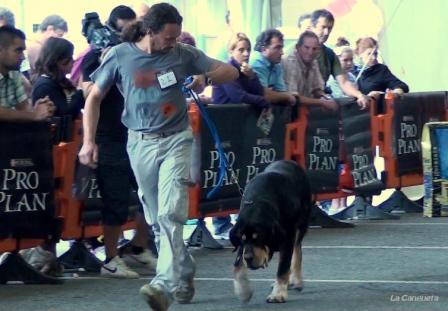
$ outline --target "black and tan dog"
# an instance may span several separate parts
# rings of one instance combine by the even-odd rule
[[[234,286],[235,294],[244,302],[248,302],[253,294],[247,274],[247,267],[253,270],[266,267],[275,252],[279,251],[279,261],[276,281],[270,294],[267,298],[267,302],[274,303],[286,302],[288,288],[302,290],[301,260],[302,262],[301,242],[307,230],[311,208],[311,196],[309,182],[303,169],[294,162],[282,160],[271,163],[262,173],[255,176],[246,186],[241,204],[239,216],[236,224],[230,233],[230,239],[238,253],[234,266]]]

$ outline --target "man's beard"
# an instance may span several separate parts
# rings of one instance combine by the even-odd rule
[[[21,66],[21,61],[20,63],[12,65],[10,65],[4,66],[10,71],[19,71]]]

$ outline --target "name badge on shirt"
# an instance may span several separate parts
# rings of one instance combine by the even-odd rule
[[[177,80],[173,71],[174,70],[168,70],[168,71],[157,73],[157,79],[162,90],[163,90],[176,84],[177,84]]]

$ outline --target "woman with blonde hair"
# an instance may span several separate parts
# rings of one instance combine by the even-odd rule
[[[213,87],[213,93],[212,97],[215,104],[224,104],[233,103],[237,104],[242,103],[253,105],[259,108],[269,108],[270,104],[263,96],[264,94],[264,89],[259,80],[256,74],[249,65],[249,61],[251,50],[251,43],[248,37],[243,33],[236,33],[229,39],[228,50],[230,58],[228,62],[230,64],[239,70],[239,76],[237,80],[219,85]]]

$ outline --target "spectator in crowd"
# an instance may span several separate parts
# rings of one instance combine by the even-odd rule
[[[63,37],[68,30],[67,22],[59,15],[50,15],[45,18],[41,23],[39,27],[40,31],[39,39],[38,37],[37,40],[30,42],[27,50],[31,71],[31,75],[35,69],[35,64],[39,56],[40,51],[43,45],[48,38],[53,37]]]
[[[73,65],[73,55],[74,47],[72,43],[62,38],[52,37],[47,40],[44,44],[35,65],[35,73],[32,92],[32,100],[34,104],[39,99],[48,96],[56,106],[55,115],[60,116],[71,115],[73,119],[79,117],[81,110],[84,106],[84,99],[82,91],[77,89],[66,76],[70,72]]]
[[[261,33],[256,40],[255,51],[259,52],[252,62],[252,66],[253,70],[257,75],[264,89],[264,96],[266,100],[272,104],[285,104],[293,106],[296,102],[298,94],[288,92],[283,79],[283,72],[281,64],[280,64],[283,53],[283,34],[279,31],[275,29],[270,29]]]
[[[297,39],[303,32],[308,30],[310,29],[311,19],[311,14],[306,13],[299,16],[297,24],[298,30],[298,34]],[[297,40],[294,40],[294,41],[287,43],[286,47],[283,49],[286,51],[285,55],[289,55],[295,51],[296,47]]]
[[[324,83],[320,73],[316,58],[320,48],[317,36],[312,31],[305,31],[300,36],[296,46],[296,50],[287,57],[282,59],[282,64],[284,75],[285,84],[290,92],[298,94],[300,103],[306,105],[313,105],[320,106],[327,109],[338,110],[337,104],[332,100],[327,98],[324,89]]]
[[[317,58],[319,65],[323,80],[326,83],[331,75],[337,80],[344,93],[350,96],[356,97],[359,106],[364,109],[369,105],[370,99],[358,90],[348,79],[346,74],[342,70],[339,60],[332,49],[328,48],[325,44],[334,26],[334,16],[327,10],[322,9],[314,11],[311,15],[311,25],[310,30],[316,34],[319,39],[321,47],[320,53],[319,53]]]
[[[43,120],[53,115],[55,108],[53,102],[47,97],[37,100],[34,107],[32,107],[24,87],[22,75],[19,71],[21,63],[24,59],[25,41],[25,34],[21,31],[11,26],[2,26],[0,29],[0,119],[15,121],[22,120],[24,121]]]
[[[189,32],[183,31],[182,31],[180,36],[177,38],[177,42],[178,42],[190,45],[194,47],[196,47],[196,41],[194,37]]]
[[[148,249],[148,240],[149,234],[148,227],[142,214],[143,210],[140,204],[136,218],[137,227],[134,237],[128,245],[118,250],[118,242],[122,229],[122,225],[126,223],[128,219],[130,200],[130,189],[137,187],[126,150],[127,136],[127,129],[121,122],[124,105],[124,99],[117,87],[113,85],[105,95],[100,105],[100,116],[95,141],[98,146],[97,179],[103,202],[104,207],[102,211],[104,241],[106,258],[101,270],[101,275],[116,278],[136,278],[140,275],[128,266],[139,263],[155,270],[156,260],[153,255]],[[102,59],[109,50],[109,48],[101,49],[93,49],[85,55],[81,64],[83,81],[82,85],[86,96],[90,93],[93,83],[90,79],[90,75],[99,67]],[[121,5],[114,8],[111,12],[107,24],[118,33],[122,32],[123,28],[136,20],[136,13],[129,7]]]
[[[194,89],[203,88],[206,82],[215,83],[223,83],[237,78],[238,72],[234,67],[210,58],[195,48],[184,44],[178,44],[176,40],[181,33],[182,18],[175,7],[166,3],[159,3],[151,6],[147,14],[140,20],[126,28],[124,37],[127,42],[112,48],[91,77],[94,82],[86,102],[84,118],[84,142],[79,154],[81,163],[93,166],[98,158],[95,136],[101,102],[109,89],[116,84],[124,95],[125,105],[122,121],[129,129],[127,148],[131,164],[144,200],[145,216],[149,224],[158,223],[160,228],[160,248],[156,275],[149,284],[144,285],[139,291],[153,310],[167,310],[174,298],[180,303],[189,303],[194,295],[194,286],[195,262],[184,245],[183,236],[183,225],[187,219],[188,209],[188,182],[190,170],[192,141],[193,137],[188,118],[186,100],[182,92],[182,87],[187,76],[196,75],[191,83],[185,86]]]
[[[25,91],[28,97],[31,97],[31,84],[29,81],[29,73],[30,67],[29,62],[25,54],[25,58],[22,62],[20,68],[20,72],[22,72],[23,76],[23,82],[25,89]],[[13,13],[13,12],[6,8],[2,7],[0,7],[0,27],[3,26],[8,25],[14,27],[15,27],[15,17]]]
[[[342,71],[346,74],[349,81],[355,85],[356,85],[356,76],[352,72],[354,65],[353,59],[354,55],[353,51],[351,47],[346,45],[334,48],[334,51],[340,62]],[[328,79],[327,85],[331,90],[331,94],[333,98],[347,97],[343,91],[339,85],[338,81],[332,76]]]
[[[13,13],[9,9],[2,7],[0,7],[0,27],[2,26],[9,25],[15,27],[15,17]]]
[[[398,95],[409,92],[409,89],[408,85],[396,77],[389,69],[386,65],[379,63],[377,59],[378,53],[378,45],[376,40],[370,37],[366,37],[357,41],[356,53],[361,61],[362,67],[357,81],[359,89],[361,92],[370,96],[376,96],[384,92],[388,89],[392,90],[392,92]]]
[[[308,30],[310,30],[311,22],[311,14],[307,13],[306,13],[299,16],[298,21],[299,36],[304,32]]]
[[[264,97],[264,90],[257,76],[249,64],[248,65],[251,51],[251,44],[249,38],[243,33],[235,33],[230,39],[228,48],[228,52],[230,56],[228,63],[235,67],[239,72],[239,77],[237,80],[215,86],[213,86],[213,101],[215,104],[240,103],[245,103],[253,105],[259,108],[269,108],[270,104]]]

